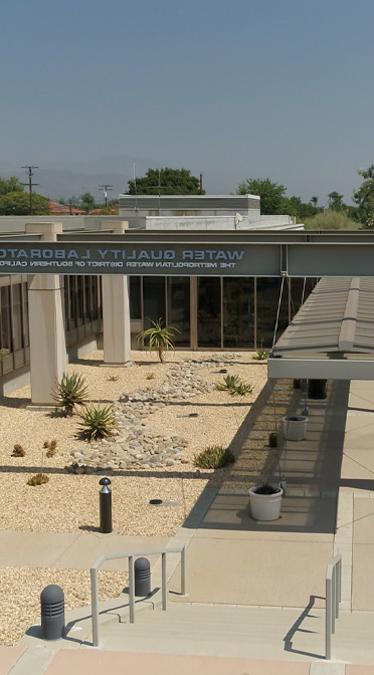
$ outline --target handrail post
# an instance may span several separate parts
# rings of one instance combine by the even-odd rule
[[[186,595],[186,554],[185,545],[181,550],[181,594],[182,596]]]
[[[90,572],[91,580],[91,596],[92,618],[92,640],[94,648],[99,646],[99,631],[98,602],[98,586],[97,571],[95,568],[91,568]]]
[[[135,623],[135,593],[134,570],[134,559],[132,555],[128,555],[129,579],[129,613],[130,623]]]
[[[166,612],[167,606],[167,590],[166,571],[166,552],[162,553],[162,610]]]
[[[331,595],[331,631],[333,635],[335,632],[336,606],[336,567],[334,564],[332,571]]]
[[[327,575],[326,580],[326,604],[325,627],[325,656],[327,660],[331,660],[331,644],[332,622],[332,617],[331,588],[332,580]]]

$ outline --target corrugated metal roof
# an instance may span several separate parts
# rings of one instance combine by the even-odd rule
[[[286,355],[291,356],[291,352],[295,353],[320,353],[329,352],[347,353],[351,352],[366,353],[374,351],[374,277],[343,277],[329,278],[325,277],[320,281],[280,338],[273,349],[273,355]]]

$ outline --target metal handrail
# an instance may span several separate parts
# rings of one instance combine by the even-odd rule
[[[181,595],[186,595],[186,572],[185,545],[178,547],[172,547],[167,549],[142,551],[138,552],[134,551],[111,554],[105,554],[98,558],[94,564],[90,569],[91,587],[92,636],[93,646],[99,647],[99,620],[98,597],[98,572],[100,568],[105,561],[119,559],[128,558],[129,586],[129,611],[130,623],[134,623],[135,619],[135,587],[134,558],[146,555],[161,555],[162,567],[162,578],[161,582],[162,598],[162,610],[166,612],[167,606],[167,586],[166,563],[166,555],[180,553],[181,557]]]
[[[325,657],[327,660],[331,659],[331,637],[335,632],[335,622],[339,615],[339,605],[341,601],[342,559],[342,555],[338,555],[330,561],[327,567],[326,578],[326,605],[325,628]]]

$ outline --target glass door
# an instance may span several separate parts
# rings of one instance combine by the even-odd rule
[[[200,348],[221,348],[222,344],[221,305],[221,279],[216,277],[198,277],[197,282],[197,346]]]
[[[190,306],[190,277],[167,277],[168,301],[168,324],[176,328],[178,332],[176,333],[174,341],[176,346],[190,348],[191,344]]]

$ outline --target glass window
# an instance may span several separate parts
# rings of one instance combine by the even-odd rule
[[[232,278],[228,277],[223,279],[223,344],[224,348],[253,348],[254,344],[254,280],[250,278]]]
[[[129,289],[130,311],[130,319],[141,319],[141,277],[131,276],[129,278]]]
[[[281,283],[282,279],[279,277],[271,278],[259,277],[256,279],[257,287],[257,348],[271,348],[273,341]],[[285,280],[282,297],[280,314],[279,319],[277,337],[284,331],[288,324],[288,285],[287,280]]]
[[[152,321],[158,321],[160,318],[164,324],[166,319],[165,302],[165,277],[147,276],[143,277],[144,301],[144,328],[146,329],[150,327]]]
[[[23,337],[22,314],[22,293],[21,284],[16,284],[11,287],[12,301],[12,313],[13,335],[13,350],[15,351],[19,350],[23,348]]]
[[[0,319],[1,323],[0,328],[0,348],[5,349],[12,352],[12,334],[11,330],[10,309],[10,286],[6,286],[0,288],[0,297],[1,301],[0,306]]]
[[[176,328],[178,331],[175,336],[175,345],[182,347],[190,347],[190,277],[167,277],[168,299],[168,323]]]
[[[198,277],[198,312],[197,319],[198,341],[198,347],[221,348],[221,279],[216,277]]]

